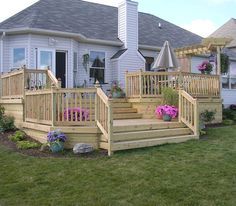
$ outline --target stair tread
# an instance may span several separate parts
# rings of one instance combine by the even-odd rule
[[[195,135],[193,134],[189,134],[191,135],[183,135],[175,136],[171,136],[160,138],[161,137],[155,138],[146,139],[136,140],[131,140],[119,142],[113,142],[113,144],[117,144],[118,146],[118,144],[131,143],[143,142],[152,141],[152,140],[154,141],[160,139],[158,140],[172,139],[176,139],[184,137],[195,137]]]
[[[129,133],[136,134],[141,134],[139,133],[144,132],[151,133],[155,132],[170,131],[181,130],[185,129],[183,130],[187,130],[192,131],[187,127],[180,127],[178,128],[172,128],[160,129],[148,130],[134,131],[122,132],[118,132],[114,133],[114,135],[125,134],[131,134]]]
[[[178,143],[185,142],[191,139],[197,139],[199,138],[195,135],[181,135],[179,136],[168,137],[162,138],[154,138],[138,140],[124,141],[120,142],[116,142],[112,144],[112,151],[116,151],[123,150],[140,148],[147,147],[155,146],[160,145],[172,143]]]

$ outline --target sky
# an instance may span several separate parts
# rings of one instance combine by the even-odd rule
[[[236,18],[236,0],[136,0],[139,4],[139,11],[152,14],[158,16],[158,17],[175,24],[192,32],[204,37],[208,36],[225,23],[232,18]],[[39,0],[1,0],[0,15],[0,22],[6,19],[34,3]],[[87,1],[105,4],[108,5],[117,6],[121,0],[85,0]]]

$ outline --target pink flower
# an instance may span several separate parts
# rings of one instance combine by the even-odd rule
[[[178,110],[175,106],[165,105],[160,105],[162,106],[158,106],[155,111],[155,114],[158,116],[162,116],[166,114],[167,115],[172,116],[170,117],[174,118],[178,116]]]

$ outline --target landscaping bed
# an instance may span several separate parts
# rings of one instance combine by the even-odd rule
[[[105,156],[107,155],[107,151],[103,150],[96,150],[91,153],[74,155],[72,149],[69,149],[71,150],[65,149],[64,151],[56,153],[52,153],[49,149],[48,147],[47,147],[42,150],[41,149],[41,144],[36,141],[26,134],[25,139],[27,141],[38,143],[40,146],[36,148],[26,149],[20,149],[17,147],[17,143],[10,140],[9,137],[15,133],[15,131],[6,131],[8,132],[0,133],[0,144],[6,147],[15,152],[17,152],[26,155],[37,157],[44,157],[63,158],[77,157],[82,158],[95,158]]]

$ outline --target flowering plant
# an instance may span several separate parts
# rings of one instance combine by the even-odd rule
[[[165,105],[161,105],[157,107],[155,111],[155,114],[160,117],[162,117],[164,115],[168,115],[172,118],[174,118],[178,116],[178,110],[175,106]]]
[[[204,61],[199,65],[198,66],[198,70],[202,72],[200,73],[209,74],[212,72],[212,64],[208,61]]]
[[[119,84],[118,81],[113,81],[112,83],[111,92],[111,96],[115,98],[124,97],[125,95],[124,91],[123,90]]]
[[[56,130],[48,132],[47,137],[47,142],[50,144],[56,142],[65,142],[67,138],[64,133],[63,133],[59,130]]]
[[[114,92],[123,92],[122,88],[120,87],[118,81],[113,81],[112,84],[111,90],[112,94]]]
[[[80,120],[84,121],[89,119],[89,110],[78,107],[76,108],[68,108],[64,110],[64,119],[70,121],[80,121]]]

